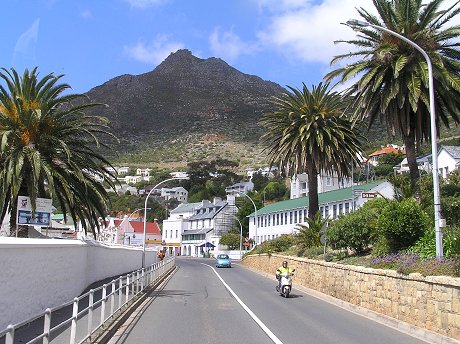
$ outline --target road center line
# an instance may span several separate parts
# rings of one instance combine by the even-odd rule
[[[201,263],[202,264],[211,268],[226,288],[232,295],[242,307],[253,319],[260,327],[270,338],[274,343],[279,344],[283,344],[282,341],[277,338],[276,335],[271,332],[268,328],[241,300],[237,295],[223,279],[213,267],[207,264]]]

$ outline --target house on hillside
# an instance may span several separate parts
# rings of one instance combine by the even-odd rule
[[[245,181],[247,182],[242,182],[234,184],[225,188],[225,189],[227,196],[232,195],[230,196],[235,196],[240,194],[241,193],[247,193],[253,190],[254,188],[254,183],[251,181]]]
[[[257,215],[253,213],[249,215],[249,236],[259,244],[265,241],[274,239],[284,234],[294,234],[298,232],[297,228],[299,224],[307,224],[309,197],[301,197],[274,203],[257,210]],[[394,190],[392,184],[384,180],[379,180],[374,182],[336,190],[324,192],[319,194],[320,213],[323,218],[327,218],[334,219],[341,215],[347,214],[355,209],[360,207],[368,200],[378,197],[383,197],[391,199],[394,197]]]
[[[431,173],[432,167],[432,161],[431,154],[430,154],[419,157],[417,157],[416,160],[420,174],[427,173]],[[407,157],[400,161],[402,162],[394,167],[393,166],[394,174],[410,173],[409,172],[409,168],[407,160]]]
[[[349,187],[352,185],[352,178],[339,178],[336,173],[329,175],[322,173],[318,175],[318,193]],[[294,176],[291,181],[290,199],[305,197],[308,195],[308,175],[304,173]]]
[[[379,159],[384,155],[392,153],[395,154],[401,154],[405,155],[406,153],[404,149],[395,145],[387,145],[387,146],[370,154],[367,162],[373,166],[377,166],[378,164]]]
[[[442,145],[438,150],[438,167],[439,175],[443,177],[444,179],[448,179],[449,174],[453,171],[458,169],[460,166],[460,146],[446,146]]]
[[[162,188],[161,191],[160,195],[167,201],[173,199],[175,199],[180,202],[183,203],[187,202],[188,198],[188,192],[185,188],[181,187],[175,187],[171,188]]]

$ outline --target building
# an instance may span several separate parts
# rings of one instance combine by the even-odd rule
[[[347,187],[351,187],[352,183],[352,178],[338,178],[337,174],[327,175],[323,173],[318,174],[318,193],[339,189]],[[298,198],[308,196],[308,175],[304,173],[296,175],[292,178],[291,182],[290,199]]]
[[[420,174],[427,173],[431,173],[432,169],[432,161],[431,154],[430,154],[419,157],[417,157],[416,160]],[[395,174],[398,174],[409,173],[409,166],[407,161],[407,157],[401,161],[401,163],[394,167],[393,168]]]
[[[444,179],[448,179],[448,175],[452,172],[460,167],[460,146],[441,146],[438,150],[438,167],[439,175],[443,177]]]
[[[276,238],[284,234],[294,234],[298,232],[297,228],[299,224],[307,225],[309,197],[302,197],[274,203],[257,210],[257,221],[255,212],[249,215],[249,236],[254,239],[259,243]],[[391,199],[395,196],[392,184],[384,180],[379,180],[371,183],[320,193],[319,197],[320,213],[323,218],[329,217],[330,219],[334,219],[341,215],[347,214],[363,205],[367,200],[377,197],[385,197]]]
[[[142,219],[132,219],[127,216],[123,219],[111,218],[106,219],[106,227],[100,232],[99,240],[105,242],[123,245],[134,246],[143,246],[144,232],[144,223]],[[161,231],[156,220],[153,222],[146,222],[146,247],[155,247],[161,245]]]
[[[163,221],[163,231],[162,240],[163,246],[167,248],[171,254],[174,250],[178,254],[189,256],[201,256],[207,253],[211,253],[216,249],[220,249],[219,240],[222,234],[226,233],[232,228],[233,222],[232,216],[236,214],[237,210],[233,197],[229,197],[226,201],[216,197],[212,202],[205,200],[201,202],[188,204],[181,204],[175,209],[171,211],[170,216],[167,220]]]
[[[395,154],[401,154],[405,155],[406,154],[405,150],[400,147],[396,145],[387,145],[387,146],[370,154],[367,162],[374,166],[377,166],[378,164],[379,159],[384,155],[392,153]]]
[[[138,168],[136,171],[136,175],[138,175],[144,177],[150,177],[150,173],[151,169],[150,168],[146,168],[144,169]]]
[[[162,188],[161,191],[160,195],[167,201],[172,199],[176,199],[178,201],[183,203],[187,202],[188,198],[188,192],[185,188],[181,187],[175,187],[171,188]]]
[[[254,188],[254,184],[251,180],[247,182],[242,182],[226,187],[225,189],[227,196],[231,195],[236,196],[242,193],[247,193],[253,190]]]

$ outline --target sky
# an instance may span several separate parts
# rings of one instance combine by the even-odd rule
[[[64,76],[61,81],[69,84],[76,93],[83,93],[119,75],[128,74],[138,75],[151,71],[171,53],[186,48],[199,58],[218,57],[243,73],[255,75],[283,86],[302,87],[302,82],[309,86],[319,83],[331,68],[330,61],[336,55],[350,51],[348,44],[334,44],[335,40],[351,39],[355,37],[354,31],[341,23],[353,18],[360,19],[355,7],[363,7],[373,13],[372,1],[368,0],[0,0],[4,10],[0,23],[2,42],[0,53],[0,66],[8,69],[14,67],[20,74],[27,68],[38,66],[41,77],[51,72]],[[446,5],[455,0],[445,0]]]

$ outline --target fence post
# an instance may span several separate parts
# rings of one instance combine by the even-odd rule
[[[14,342],[14,335],[15,329],[13,325],[8,325],[5,340],[5,344],[13,344]]]
[[[44,335],[42,343],[45,344],[49,344],[50,338],[50,334],[51,316],[51,310],[52,309],[48,308],[45,310],[44,319]]]
[[[122,306],[122,302],[123,286],[122,278],[120,275],[119,279],[118,296],[118,308],[120,309]]]
[[[89,293],[88,310],[88,336],[90,336],[92,331],[93,314],[94,300],[94,291],[92,288]]]
[[[127,275],[126,286],[126,302],[125,302],[126,304],[129,300],[129,294],[130,282],[130,278],[131,274],[129,274]]]
[[[115,280],[112,280],[111,285],[112,286],[111,291],[111,308],[110,317],[112,317],[114,313],[115,299],[115,289],[116,285],[115,284]]]
[[[101,321],[100,323],[102,326],[105,320],[105,312],[106,304],[107,290],[107,286],[105,283],[103,286],[102,292],[102,296],[101,313]]]
[[[139,291],[139,283],[140,275],[139,270],[137,270],[136,277],[136,290],[135,294],[136,296]]]
[[[76,329],[77,325],[78,305],[78,298],[74,298],[73,305],[72,319],[71,326],[70,340],[70,344],[74,344],[76,339]]]

